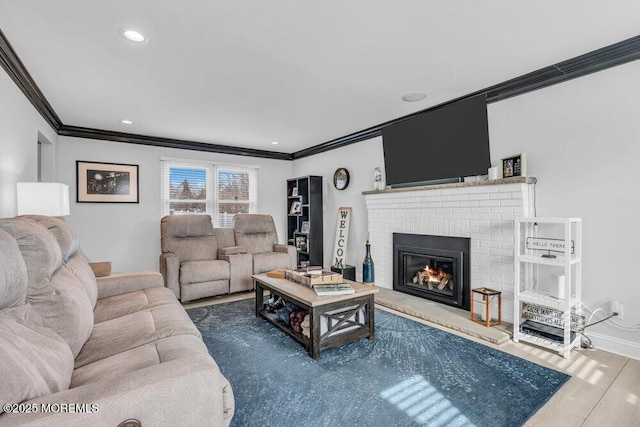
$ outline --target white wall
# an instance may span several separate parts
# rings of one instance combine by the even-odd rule
[[[583,300],[589,308],[609,310],[610,301],[617,300],[624,304],[624,320],[603,323],[588,329],[588,334],[599,348],[640,358],[640,281],[636,267],[640,234],[636,224],[640,209],[640,191],[635,176],[640,158],[640,105],[637,98],[640,91],[640,62],[635,62],[489,105],[488,110],[492,164],[497,166],[500,158],[523,152],[527,153],[528,176],[537,177],[536,194],[537,216],[583,217]],[[325,218],[325,266],[330,265],[338,206],[353,206],[347,262],[356,265],[357,277],[361,278],[367,220],[362,191],[373,189],[373,167],[383,165],[383,152],[381,138],[376,138],[339,149],[294,161],[294,175],[318,174],[324,176]],[[345,167],[350,171],[352,181],[347,190],[340,192],[332,186],[332,177],[336,167]]]
[[[338,208],[343,206],[352,207],[352,213],[346,254],[346,263],[356,267],[356,280],[362,280],[362,264],[365,254],[365,243],[367,228],[367,212],[362,191],[374,190],[374,167],[380,166],[384,175],[384,165],[382,143],[382,137],[377,137],[372,139],[320,154],[293,161],[294,177],[308,175],[318,175],[323,176],[323,220],[324,235],[323,246],[324,265],[327,269],[331,264],[331,258],[335,244],[334,239],[338,216]],[[350,184],[345,190],[337,190],[333,184],[333,177],[335,170],[340,167],[346,167],[350,174]],[[371,242],[373,246],[377,242]]]
[[[640,325],[640,281],[637,267],[639,233],[637,224],[640,211],[640,196],[636,175],[640,158],[640,103],[637,98],[640,93],[640,62],[631,63],[490,105],[488,109],[492,162],[496,166],[499,158],[526,151],[528,174],[537,177],[537,216],[583,217],[583,300],[592,310],[601,307],[608,311],[611,299],[621,301],[625,306],[623,325]],[[611,326],[611,321],[587,329],[595,333],[603,345],[615,350],[617,339],[636,343],[638,352],[635,357],[640,357],[640,331],[627,331]],[[605,343],[598,334],[616,338]]]
[[[111,261],[113,271],[157,270],[160,251],[161,185],[161,172],[160,157],[166,157],[211,161],[226,164],[258,165],[258,212],[273,215],[281,243],[286,241],[286,179],[291,176],[292,164],[288,161],[263,159],[139,145],[66,137],[59,137],[59,180],[69,185],[71,204],[71,215],[66,219],[76,230],[85,253],[94,261]],[[87,203],[76,203],[76,160],[137,164],[139,168],[140,203],[136,204]]]
[[[16,183],[22,181],[37,181],[37,143],[40,132],[54,147],[57,142],[58,136],[17,87],[4,70],[0,68],[0,217],[11,217],[17,215],[16,196]],[[49,175],[43,178],[54,178]],[[54,149],[47,152],[52,154]]]

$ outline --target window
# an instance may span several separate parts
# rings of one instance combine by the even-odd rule
[[[203,214],[211,215],[215,227],[231,227],[233,218],[236,213],[255,213],[257,197],[256,190],[256,181],[257,169],[250,167],[216,165],[205,163],[195,163],[168,159],[163,161],[163,173],[162,182],[163,186],[162,209],[162,215]]]

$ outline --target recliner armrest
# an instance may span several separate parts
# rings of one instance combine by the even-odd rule
[[[242,246],[230,246],[232,247],[219,248],[218,251],[218,258],[225,256],[240,254],[244,254],[248,252],[247,251],[246,247]]]

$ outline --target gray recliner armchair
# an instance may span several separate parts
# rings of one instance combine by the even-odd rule
[[[253,274],[258,274],[280,268],[291,269],[296,266],[296,247],[289,245],[279,244],[274,221],[271,215],[259,214],[235,214],[233,221],[233,227],[236,245],[246,248],[253,258]]]
[[[161,221],[161,242],[160,269],[165,281],[165,286],[172,290],[182,302],[239,291],[252,289],[251,273],[252,265],[251,256],[244,247],[232,246],[220,249],[216,231],[213,227],[210,215],[178,215],[174,216],[165,216]],[[226,235],[222,229],[218,229],[222,240]]]

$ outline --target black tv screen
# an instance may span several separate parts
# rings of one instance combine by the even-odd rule
[[[490,157],[486,100],[485,95],[478,95],[421,113],[386,127],[382,130],[386,180],[386,184],[395,187],[453,181],[466,176],[485,175],[490,165]]]

